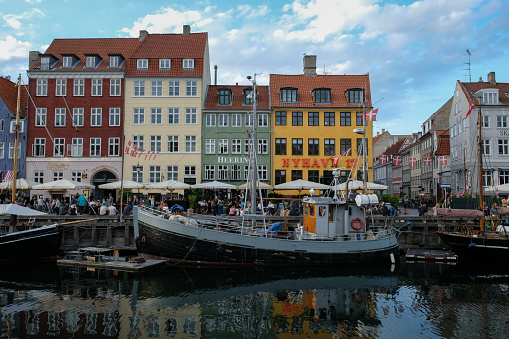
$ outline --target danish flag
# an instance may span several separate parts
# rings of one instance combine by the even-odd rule
[[[472,111],[475,107],[474,103],[472,103],[465,117],[466,118],[470,115]]]
[[[446,164],[447,166],[447,156],[445,155],[441,156],[440,157],[440,161],[441,165],[445,166]]]
[[[379,163],[382,164],[386,164],[387,160],[387,156],[385,155],[380,155],[379,159]]]
[[[378,109],[375,109],[373,110],[362,114],[362,118],[367,121],[376,121],[376,116],[378,112]]]
[[[414,157],[410,157],[409,160],[409,166],[414,167],[418,166],[417,165],[417,159]]]
[[[401,157],[402,156],[395,156],[393,159],[393,165],[397,166],[401,165],[402,160]]]
[[[132,144],[132,142],[130,141],[128,141],[127,146],[125,148],[125,153],[129,153],[130,151],[130,147]]]
[[[426,166],[431,166],[431,157],[425,157],[423,160],[423,165]]]

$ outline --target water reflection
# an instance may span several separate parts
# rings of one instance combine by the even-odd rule
[[[90,270],[52,265],[2,267],[0,279],[0,337],[22,338],[35,337],[77,338],[87,336],[111,338],[145,338],[150,337],[193,338],[288,338],[292,337],[327,338],[357,337],[362,338],[446,338],[487,337],[496,338],[508,331],[509,280],[508,269],[480,267],[419,264],[403,264],[394,271],[388,267],[279,269],[240,269],[168,267],[139,274],[101,270]]]

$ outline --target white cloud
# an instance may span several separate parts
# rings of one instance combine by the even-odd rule
[[[42,11],[36,8],[34,8],[29,11],[25,12],[20,15],[10,14],[5,14],[2,18],[6,21],[9,26],[16,30],[18,30],[23,27],[22,26],[22,21],[26,21],[29,22],[35,17],[44,17],[45,15]]]
[[[28,58],[28,53],[32,45],[30,42],[24,42],[17,39],[11,36],[7,36],[4,40],[0,40],[0,49],[3,53],[0,53],[0,60],[8,60],[14,58]]]

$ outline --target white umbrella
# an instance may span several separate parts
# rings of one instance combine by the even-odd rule
[[[190,189],[191,185],[183,183],[178,181],[172,180],[167,180],[165,181],[149,184],[145,187],[152,189],[161,189],[168,190],[172,191],[176,189]]]
[[[509,184],[500,184],[502,185],[497,185],[484,188],[484,191],[487,193],[497,193],[495,192],[506,194],[504,193],[509,193]]]
[[[95,188],[95,186],[79,182],[66,179],[62,179],[60,180],[54,181],[33,186],[32,189],[35,190],[65,190],[84,189]]]
[[[356,190],[363,189],[364,185],[363,181],[355,180],[351,180],[353,181],[348,182],[348,189],[351,190]],[[369,182],[366,182],[366,189],[371,190],[386,190],[388,187],[384,185],[377,184]],[[341,183],[335,186],[339,190],[345,190],[346,188],[346,183]]]
[[[272,186],[271,186],[265,183],[261,182],[258,184],[257,182],[256,188],[259,189],[259,188],[264,189],[272,189]],[[240,190],[245,190],[247,187],[247,183],[244,184],[239,186],[236,188]]]
[[[29,189],[31,189],[33,185],[38,185],[38,183],[22,178],[20,178],[16,180],[16,189],[24,190]],[[0,184],[0,189],[7,189],[12,188],[13,180],[8,180],[10,181],[5,181],[1,183]]]
[[[192,185],[192,188],[196,188],[215,189],[236,189],[237,187],[233,185],[217,181],[211,181],[213,182],[209,182],[198,184]]]
[[[313,182],[300,179],[296,180],[273,186],[274,190],[297,190],[299,191],[313,189],[325,190],[330,188],[330,186],[314,182]]]
[[[0,215],[6,214],[10,215],[27,216],[31,216],[46,215],[46,213],[41,212],[26,207],[20,206],[16,204],[0,204]]]
[[[123,189],[141,189],[146,187],[147,185],[143,183],[139,183],[131,180],[125,180],[121,181],[117,181],[99,185],[98,188],[103,189],[121,189],[123,186]],[[123,185],[122,187],[122,183],[123,181]]]

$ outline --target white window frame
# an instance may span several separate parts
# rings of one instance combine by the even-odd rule
[[[110,137],[108,140],[108,156],[119,156],[120,154],[120,138],[116,137]]]
[[[83,175],[83,171],[79,170],[75,170],[71,171],[71,180],[78,182],[82,182]]]
[[[47,116],[47,108],[44,108],[40,107],[36,109],[35,126],[38,127],[42,126],[46,126]]]
[[[54,138],[53,140],[54,144],[53,151],[53,156],[57,157],[61,157],[65,156],[65,138]]]
[[[242,139],[231,139],[231,153],[234,154],[241,154],[242,152]]]
[[[218,127],[228,127],[229,119],[229,115],[224,113],[220,113],[219,115],[218,113],[218,122],[217,120]]]
[[[177,80],[173,81],[170,80],[168,83],[168,96],[180,97],[180,81]]]
[[[120,107],[110,107],[109,112],[109,126],[120,126]]]
[[[133,90],[133,96],[138,97],[145,96],[145,81],[134,81]]]
[[[205,142],[205,154],[215,154],[215,139],[206,139]]]
[[[67,79],[55,79],[55,96],[66,96],[66,91]]]
[[[187,125],[192,125],[197,124],[197,109],[195,108],[186,108],[185,123]]]
[[[509,140],[507,139],[498,139],[498,154],[501,155],[509,155]]]
[[[242,127],[242,115],[240,114],[232,114],[231,117],[231,127]]]
[[[4,159],[5,146],[4,142],[0,142],[0,159]]]
[[[179,108],[168,108],[168,119],[167,121],[168,125],[178,125],[180,124],[179,113]]]
[[[169,153],[178,153],[179,151],[179,136],[177,135],[168,135],[167,138],[167,149]]]
[[[150,151],[153,152],[161,152],[161,143],[162,145],[161,135],[150,135]]]
[[[205,180],[214,180],[215,178],[215,165],[205,165]]]
[[[167,167],[167,176],[166,174],[167,180],[173,180],[178,181],[178,176],[179,172],[178,167],[179,166],[169,165]]]
[[[218,154],[228,154],[228,143],[229,145],[228,139],[218,139]]]
[[[66,123],[66,109],[64,108],[55,108],[54,125],[56,127],[65,127]]]
[[[98,127],[102,126],[102,108],[100,107],[92,107],[91,110],[91,115],[90,126],[94,127]]]
[[[507,115],[497,115],[497,128],[507,128],[508,126],[507,120]]]
[[[193,96],[193,97],[197,96],[197,81],[192,80],[188,80],[187,82],[186,80],[186,96]]]
[[[246,114],[245,117],[245,127],[253,127],[253,123],[254,115],[252,114]]]
[[[197,152],[196,136],[194,135],[186,135],[185,138],[185,152],[188,153],[193,153]]]
[[[133,135],[133,143],[137,148],[138,149],[144,149],[144,135]]]
[[[120,66],[120,56],[110,56],[109,59],[109,67],[112,68],[119,68]]]
[[[195,60],[193,59],[183,59],[183,69],[186,70],[190,70],[194,69],[195,65]]]
[[[151,108],[150,119],[150,125],[162,125],[162,108]]]
[[[140,165],[141,169],[139,171],[138,166],[132,166],[132,180],[136,182],[142,183],[143,181],[143,171],[144,167]]]
[[[216,114],[206,114],[206,127],[215,127],[216,125]]]
[[[267,180],[268,171],[267,166],[268,165],[258,165],[258,174],[259,180]]]
[[[46,138],[34,138],[34,142],[32,152],[32,156],[37,157],[45,157],[45,150],[46,142]]]
[[[156,165],[152,165],[150,166],[149,167],[149,182],[151,183],[160,182],[161,180],[161,171],[160,166]]]
[[[53,171],[53,181],[55,181],[63,179],[63,172],[61,171]]]
[[[170,70],[171,68],[171,59],[159,59],[159,69],[162,70]]]
[[[268,114],[258,114],[258,127],[268,127],[269,123]]]
[[[148,70],[149,64],[149,60],[147,59],[137,59],[137,69],[140,70]]]
[[[158,80],[154,80],[152,81],[151,82],[151,96],[153,96],[157,97],[162,96],[162,92],[163,82]]]
[[[100,157],[101,155],[101,138],[90,138],[90,156],[93,157]]]
[[[258,139],[258,154],[268,154],[268,139]]]
[[[71,156],[76,157],[81,156],[79,157],[83,156],[83,138],[72,138],[71,151]]]
[[[102,79],[92,79],[91,84],[91,96],[102,96],[102,83],[103,85]]]
[[[145,109],[143,108],[133,108],[133,125],[145,125]]]
[[[95,68],[96,66],[96,57],[94,56],[86,56],[86,68]]]
[[[62,59],[62,68],[72,68],[73,64],[73,57],[71,56],[63,56]]]
[[[121,79],[110,79],[110,96],[121,96]]]
[[[34,174],[33,178],[34,182],[41,184],[44,182],[44,171],[36,170],[33,172]]]
[[[218,165],[218,180],[228,180],[228,165]]]
[[[241,180],[241,165],[232,165],[231,168],[231,180]]]
[[[46,79],[37,79],[37,83],[36,96],[47,96],[48,86],[48,80]]]
[[[73,108],[73,115],[72,126],[75,127],[79,127],[84,125],[84,108],[80,107],[78,108]]]
[[[74,79],[73,86],[73,96],[84,96],[85,82],[85,80],[83,79]]]

